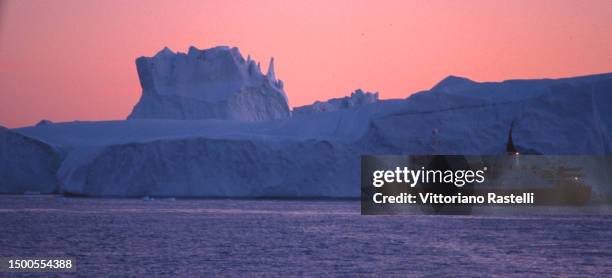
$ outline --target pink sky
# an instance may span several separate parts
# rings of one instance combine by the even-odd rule
[[[134,62],[137,56],[151,56],[165,46],[184,52],[191,44],[201,49],[221,45],[238,46],[244,56],[249,54],[264,65],[274,55],[277,76],[284,81],[291,107],[348,94],[356,88],[380,92],[382,98],[403,98],[416,91],[429,88],[447,75],[460,75],[479,81],[493,81],[517,78],[562,77],[612,71],[612,1],[301,1],[116,1],[7,1],[0,4],[0,125],[14,127],[34,124],[41,119],[57,121],[125,119],[141,94]]]

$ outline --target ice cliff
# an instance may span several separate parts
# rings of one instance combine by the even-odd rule
[[[135,60],[142,90],[142,96],[127,119],[151,119],[155,118],[178,119],[228,119],[246,121],[257,121],[287,118],[290,112],[282,81],[276,79],[273,59],[271,59],[266,76],[262,74],[259,64],[249,58],[244,59],[237,48],[222,46],[204,50],[190,47],[188,53],[176,53],[166,48],[152,57],[141,57]]]
[[[378,92],[374,93],[370,92],[365,92],[360,89],[358,89],[348,96],[341,98],[333,98],[326,101],[317,101],[311,105],[307,105],[299,107],[295,107],[293,110],[293,114],[307,114],[319,112],[328,112],[352,108],[358,106],[376,102],[378,101]]]
[[[47,144],[35,139],[20,134],[0,126],[0,193],[51,193],[58,192],[60,188],[56,175],[61,163],[61,159],[59,153],[52,147]]]
[[[505,154],[509,136],[519,152],[538,154],[612,154],[612,109],[612,73],[563,79],[513,80],[498,82],[477,82],[461,77],[448,77],[429,90],[416,93],[405,99],[375,101],[378,95],[358,91],[350,96],[324,102],[332,108],[323,114],[312,105],[290,117],[281,83],[275,79],[273,65],[266,75],[261,74],[256,63],[248,59],[242,63],[237,50],[223,47],[202,51],[194,49],[187,54],[174,53],[166,49],[152,58],[140,58],[138,67],[143,87],[143,97],[128,121],[52,123],[17,129],[0,131],[0,193],[20,193],[28,191],[53,192],[90,196],[312,197],[359,197],[359,160],[361,154]],[[612,186],[593,183],[594,194],[612,194]],[[149,96],[168,103],[144,104]],[[253,97],[248,88],[261,91]],[[598,169],[599,173],[607,173],[609,169]],[[140,112],[149,117],[135,117]],[[226,58],[233,63],[218,62]]]

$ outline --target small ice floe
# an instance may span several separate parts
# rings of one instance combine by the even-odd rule
[[[152,201],[155,199],[149,196],[146,196],[141,199],[144,201]]]

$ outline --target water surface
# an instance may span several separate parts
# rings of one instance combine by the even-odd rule
[[[86,199],[51,196],[0,196],[0,256],[75,256],[78,274],[95,275],[123,274],[128,275],[237,275],[253,274],[266,276],[275,275],[421,275],[478,276],[488,274],[525,276],[529,274],[544,275],[583,275],[612,276],[612,216],[524,216],[520,217],[468,216],[361,216],[359,201],[185,200],[157,199],[150,201],[135,199]]]

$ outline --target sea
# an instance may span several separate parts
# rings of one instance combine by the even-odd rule
[[[94,276],[178,276],[182,277],[237,276],[241,277],[264,276],[433,276],[470,276],[587,276],[612,277],[612,217],[608,215],[539,215],[485,216],[405,215],[369,216],[361,215],[359,201],[333,200],[246,200],[157,198],[131,199],[68,198],[60,196],[8,196],[0,196],[0,257],[75,257],[75,272],[61,275]],[[33,273],[0,273],[0,275],[33,275]]]

